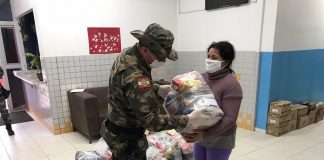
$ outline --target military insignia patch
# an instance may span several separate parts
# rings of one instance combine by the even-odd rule
[[[147,88],[151,87],[150,81],[148,77],[143,76],[143,77],[138,78],[137,80],[138,88],[140,89]]]

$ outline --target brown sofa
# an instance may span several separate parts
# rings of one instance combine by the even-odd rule
[[[82,134],[88,137],[90,144],[94,138],[95,139],[100,138],[100,129],[102,123],[106,117],[108,106],[107,100],[108,92],[108,87],[99,87],[97,88],[87,88],[82,92],[74,93],[68,92],[68,97],[70,109],[73,128],[74,131],[78,131]]]

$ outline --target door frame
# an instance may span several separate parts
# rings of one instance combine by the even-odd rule
[[[19,39],[22,40],[21,36],[17,36],[17,30],[13,21],[0,21],[0,64],[2,67],[4,71],[4,75],[3,78],[6,83],[5,83],[4,87],[8,89],[10,89],[8,79],[7,73],[7,69],[19,69],[24,70],[22,69],[27,68],[25,56],[22,54],[20,45],[22,45],[22,43],[19,43]],[[15,37],[16,49],[18,53],[17,52],[18,55],[19,63],[15,63],[9,64],[7,63],[6,58],[3,40],[1,28],[11,28],[13,29],[13,33]],[[9,96],[8,100],[7,98],[7,103],[9,111],[11,112],[15,111],[13,109],[13,104],[11,96]],[[25,99],[26,104],[25,104],[27,107],[27,102]]]

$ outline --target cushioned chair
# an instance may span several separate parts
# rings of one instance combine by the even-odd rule
[[[100,130],[102,123],[106,117],[107,113],[108,105],[107,101],[108,91],[108,87],[99,87],[97,88],[87,88],[82,92],[74,93],[68,92],[68,97],[70,109],[73,128],[74,131],[78,131],[82,134],[88,137],[90,144],[94,138],[95,139],[100,138]]]
[[[74,131],[78,131],[82,134],[88,137],[90,144],[94,138],[95,139],[100,138],[100,130],[102,123],[106,117],[108,108],[108,103],[107,99],[108,95],[108,87],[99,87],[97,88],[87,88],[82,92],[74,93],[68,92],[68,97],[70,108],[72,123]],[[163,108],[163,104],[164,100],[160,97],[157,97],[157,103],[160,110],[161,114],[167,114]],[[167,81],[161,80],[157,81],[153,82],[161,85],[166,84],[171,84]]]

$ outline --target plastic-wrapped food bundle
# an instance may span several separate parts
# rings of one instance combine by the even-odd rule
[[[93,151],[77,151],[75,156],[75,160],[111,160],[112,158],[112,154],[110,150],[110,149],[106,143],[103,139],[104,138],[100,138],[98,142],[97,142]]]
[[[102,139],[104,138],[100,138],[98,142],[96,143],[95,147],[95,151],[99,154],[101,159],[99,160],[111,160],[112,158],[112,154],[110,149],[106,142]]]
[[[75,156],[75,160],[100,160],[100,155],[95,151],[77,151]]]
[[[76,160],[111,160],[112,158],[112,154],[109,147],[103,139],[104,138],[100,138],[96,144],[94,148],[94,150],[90,151],[77,151],[75,157]]]
[[[149,160],[161,160],[165,159],[165,157],[164,159],[162,153],[160,153],[160,150],[155,147],[151,146],[147,149],[146,154],[146,158]]]
[[[150,147],[147,151],[147,159],[150,160],[159,160],[163,159],[172,160],[182,160],[184,156],[185,157],[190,157],[191,154],[193,149],[191,144],[187,143],[182,137],[181,135],[174,130],[169,130],[171,131],[164,131],[148,135],[147,138]]]
[[[177,141],[169,136],[167,133],[163,132],[158,132],[160,133],[157,133],[147,136],[147,140],[148,140],[150,146],[154,146],[155,148],[159,150],[162,155],[162,157],[167,158],[165,159],[170,159],[171,157],[178,147]]]
[[[224,113],[219,107],[216,101],[212,92],[209,87],[205,82],[203,78],[198,71],[193,71],[188,73],[176,76],[172,80],[171,86],[172,90],[169,93],[165,99],[164,106],[165,109],[168,114],[177,115],[186,115],[196,110],[203,110],[202,115],[195,115],[205,117],[205,121],[195,121],[179,132],[185,132],[189,133],[196,130],[200,130],[208,128],[216,124],[222,117]]]
[[[192,149],[193,151],[192,145],[188,143],[183,139],[181,135],[174,130],[169,130],[151,134],[147,136],[148,144],[149,142],[149,147],[146,152],[147,160],[179,160],[183,159],[185,160],[192,156]],[[112,155],[111,151],[109,147],[103,139],[104,138],[100,138],[96,144],[93,151],[77,151],[75,158],[77,160],[112,160]]]

